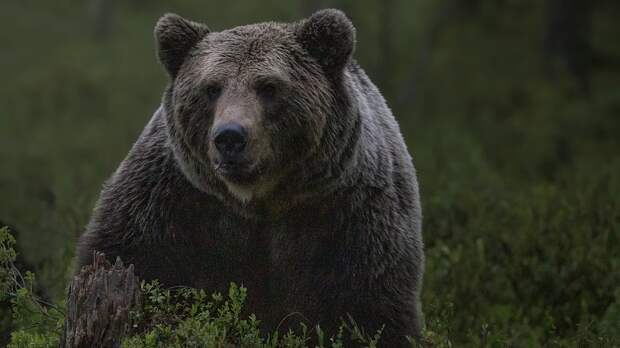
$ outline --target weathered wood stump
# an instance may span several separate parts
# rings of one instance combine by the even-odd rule
[[[141,303],[141,297],[139,281],[134,272],[133,264],[126,268],[118,257],[114,265],[110,264],[106,259],[104,254],[95,252],[93,264],[85,267],[74,277],[69,286],[66,307],[65,329],[61,343],[61,347],[119,347],[122,339],[129,331],[131,327],[130,318],[130,311]]]

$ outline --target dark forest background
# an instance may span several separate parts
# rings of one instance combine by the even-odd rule
[[[422,300],[430,334],[449,339],[456,346],[607,346],[620,345],[620,2],[612,0],[325,0],[305,1],[73,0],[11,0],[0,3],[0,223],[13,227],[22,262],[37,273],[43,297],[62,300],[71,269],[74,246],[87,221],[102,184],[126,154],[159,103],[167,76],[156,61],[152,29],[159,16],[170,11],[208,24],[214,31],[258,21],[293,21],[321,7],[338,7],[348,14],[358,29],[356,58],[380,88],[399,121],[418,170],[423,203],[427,267]],[[0,312],[3,329],[9,327],[10,315]]]

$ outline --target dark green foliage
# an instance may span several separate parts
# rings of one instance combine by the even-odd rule
[[[512,193],[511,197],[496,197],[492,187],[481,189],[463,188],[456,199],[447,204],[440,202],[428,208],[442,211],[442,219],[429,218],[428,225],[439,236],[428,244],[428,266],[427,289],[442,289],[441,293],[426,292],[427,317],[442,316],[449,318],[450,325],[446,327],[444,322],[435,322],[447,336],[470,342],[482,342],[486,334],[516,346],[530,346],[546,342],[560,345],[569,344],[605,346],[620,342],[620,323],[617,316],[618,301],[620,252],[617,229],[620,218],[620,182],[611,169],[602,169],[597,174],[577,173],[570,175],[570,182],[542,183]],[[467,208],[468,215],[461,214]]]
[[[620,340],[620,53],[618,5],[611,1],[592,1],[590,36],[592,55],[588,90],[559,56],[546,57],[544,47],[549,15],[546,1],[433,1],[323,0],[322,5],[345,8],[357,27],[357,57],[380,87],[397,115],[415,161],[421,183],[427,263],[423,294],[428,340],[439,346],[619,346]],[[302,3],[286,1],[257,2],[153,1],[117,2],[108,37],[95,39],[84,7],[67,0],[48,2],[27,0],[0,4],[3,50],[0,67],[5,82],[0,88],[3,101],[0,105],[0,219],[20,229],[19,243],[42,285],[56,302],[63,296],[76,236],[82,231],[103,181],[123,157],[158,103],[167,77],[156,61],[151,30],[161,13],[171,10],[197,20],[204,20],[214,30],[261,20],[290,20],[301,17]],[[219,324],[194,320],[186,323],[180,313],[175,323],[185,323],[168,336],[169,342],[189,335],[180,328],[212,330]],[[12,340],[46,340],[40,333],[55,330],[55,324],[47,324],[42,331],[17,332]],[[148,335],[165,334],[151,323],[132,342],[145,342]],[[252,337],[253,322],[246,316],[247,326],[229,336],[240,339],[240,330]],[[155,319],[158,313],[145,309]]]
[[[358,328],[353,319],[343,324],[338,335],[330,338],[318,327],[310,329],[302,325],[298,332],[272,333],[267,336],[259,330],[260,320],[253,314],[247,315],[242,312],[247,293],[246,288],[231,284],[227,296],[217,293],[210,296],[204,291],[190,288],[162,289],[156,281],[152,283],[142,283],[142,290],[146,299],[144,305],[133,313],[134,327],[134,335],[123,342],[123,347],[129,348],[172,347],[224,347],[230,345],[241,347],[292,347],[308,347],[309,341],[314,338],[318,347],[342,347],[342,342],[345,337],[366,347],[375,347],[380,339],[380,331],[373,336],[365,334],[362,329]]]
[[[11,348],[32,347],[47,347],[58,346],[60,334],[64,318],[62,309],[39,298],[34,292],[36,285],[34,273],[28,271],[24,273],[15,267],[16,254],[14,247],[16,242],[6,227],[0,229],[0,302],[10,301],[10,313],[3,313],[4,318],[10,317],[14,321],[5,323],[5,325],[11,325],[14,330],[11,334],[11,343],[7,346]],[[4,312],[8,308],[2,308]]]

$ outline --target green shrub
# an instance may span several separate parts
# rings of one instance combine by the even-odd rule
[[[563,176],[554,183],[541,183],[499,196],[492,182],[485,188],[463,186],[449,202],[435,201],[426,209],[434,211],[427,219],[426,229],[432,231],[434,237],[427,239],[427,274],[423,301],[429,326],[457,342],[483,346],[498,341],[517,346],[610,346],[620,344],[620,323],[618,312],[618,294],[620,290],[620,247],[618,229],[620,218],[620,181],[615,173],[620,169],[620,162],[610,162],[607,169],[584,167]]]
[[[245,317],[242,311],[246,296],[246,289],[231,283],[227,296],[217,293],[208,296],[204,290],[189,288],[164,289],[156,282],[140,284],[146,301],[142,307],[131,313],[134,324],[134,334],[123,341],[124,348],[187,347],[259,347],[270,348],[283,347],[298,348],[307,347],[313,334],[318,347],[343,347],[345,337],[365,347],[375,347],[380,339],[380,331],[373,336],[368,336],[357,326],[352,318],[343,323],[336,337],[326,338],[324,332],[317,326],[313,331],[302,324],[297,332],[289,331],[283,334],[276,332],[265,337],[259,330],[260,322],[254,314]]]
[[[20,270],[16,268],[14,263],[17,256],[14,249],[15,241],[7,227],[0,228],[0,301],[4,302],[9,300],[12,320],[11,324],[14,330],[11,334],[11,341],[8,348],[27,347],[51,347],[58,346],[64,318],[62,306],[49,303],[38,297],[34,292],[36,282],[34,273],[28,271],[23,274]]]

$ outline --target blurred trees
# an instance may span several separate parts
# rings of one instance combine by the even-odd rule
[[[591,34],[593,2],[589,1],[569,0],[548,0],[546,11],[546,26],[544,44],[544,57],[546,65],[552,65],[554,58],[558,60],[576,79],[580,88],[587,94],[589,90],[590,71],[592,67],[592,55]]]
[[[108,36],[111,30],[113,15],[113,0],[88,0],[89,4],[89,14],[92,20],[93,26],[93,34],[95,38],[99,40],[103,39]]]
[[[322,8],[323,8],[323,1],[321,0],[302,0],[301,2],[300,0],[302,7],[302,15],[306,16]]]

